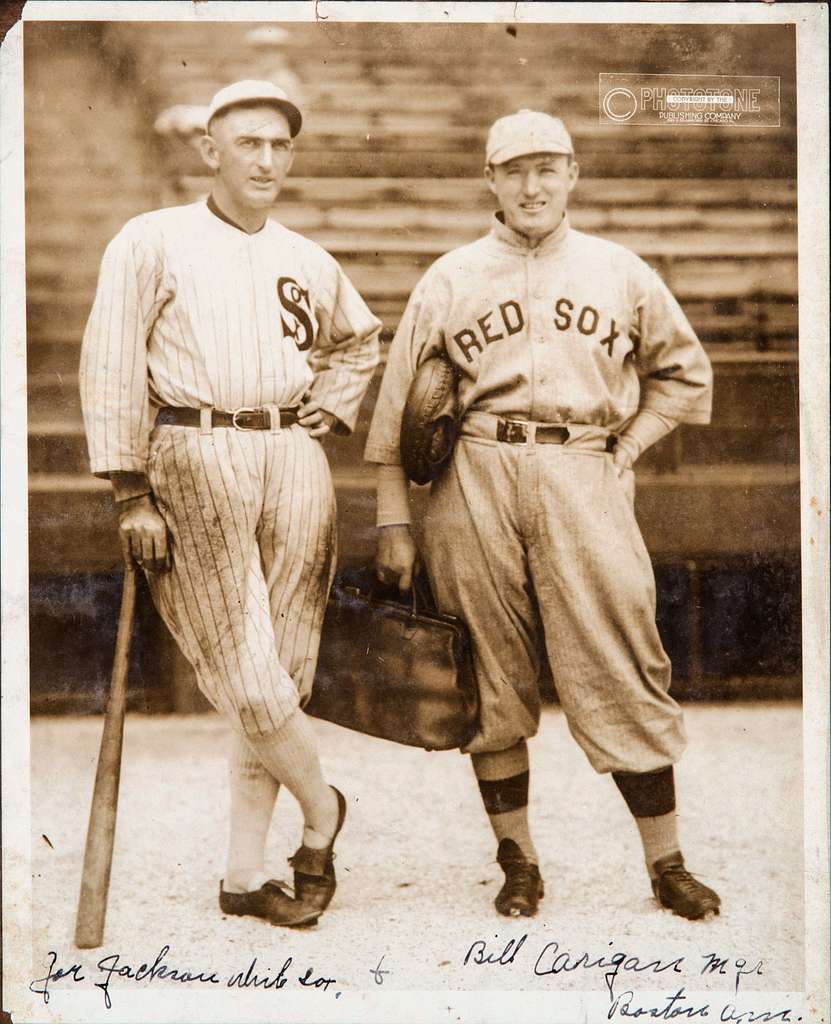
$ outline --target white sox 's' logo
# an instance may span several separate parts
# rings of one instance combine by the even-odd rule
[[[277,292],[282,309],[286,316],[281,315],[283,337],[292,339],[300,352],[309,349],[313,343],[314,331],[308,290],[302,288],[293,278],[281,277],[277,283]]]

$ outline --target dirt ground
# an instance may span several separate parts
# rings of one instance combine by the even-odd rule
[[[383,956],[384,990],[524,990],[552,983],[552,976],[534,974],[534,963],[551,963],[552,942],[575,955],[627,951],[645,957],[684,957],[690,989],[733,989],[734,977],[698,973],[710,953],[763,966],[742,983],[756,990],[800,991],[803,961],[801,706],[789,702],[686,705],[690,745],[677,773],[681,837],[688,865],[723,896],[722,916],[704,923],[687,922],[659,909],[651,897],[636,830],[611,780],[593,773],[556,707],[545,710],[540,733],[532,742],[532,818],[547,894],[536,919],[500,919],[491,906],[501,874],[468,759],[455,752],[427,754],[315,721],[326,774],[348,797],[349,811],[337,848],[338,891],[330,909],[314,929],[282,931],[252,919],[222,917],[216,895],[225,855],[227,799],[224,769],[228,730],[216,716],[127,717],[116,845],[103,950],[78,952],[72,938],[88,811],[101,728],[101,718],[36,718],[32,724],[32,859],[34,879],[34,964],[46,964],[48,950],[59,950],[62,960],[91,964],[110,951],[132,964],[151,962],[163,945],[170,945],[165,963],[192,969],[244,970],[255,956],[258,969],[275,975],[287,957],[335,980],[339,989],[370,989],[379,979],[371,973]],[[269,867],[275,878],[291,878],[286,859],[298,843],[301,816],[290,794],[281,792],[269,841]],[[528,935],[513,962],[494,967],[463,961],[472,943],[482,938],[495,953]],[[557,989],[604,989],[602,969],[557,974]]]

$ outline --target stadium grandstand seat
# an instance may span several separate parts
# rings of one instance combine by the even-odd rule
[[[119,560],[109,486],[89,475],[77,393],[78,348],[105,243],[129,217],[146,209],[195,200],[210,184],[194,146],[202,106],[216,89],[239,77],[262,77],[285,83],[300,95],[306,115],[293,170],[273,215],[334,253],[391,335],[414,283],[436,256],[487,231],[492,198],[481,180],[483,142],[491,120],[523,105],[559,112],[571,128],[582,173],[571,209],[573,226],[626,244],[655,266],[677,296],[710,353],[716,372],[713,424],[707,428],[681,429],[644,457],[638,476],[638,515],[656,564],[799,558],[799,516],[797,252],[792,60],[779,35],[754,36],[757,66],[782,68],[782,127],[752,133],[741,129],[608,126],[597,123],[597,68],[583,26],[444,25],[140,23],[29,23],[25,30],[27,302],[31,572],[43,578],[114,572]],[[611,70],[643,69],[680,71],[696,39],[708,63],[728,72],[747,67],[739,34],[722,40],[702,27],[666,28],[663,40],[630,26],[593,26],[592,45],[603,53],[624,53]],[[346,558],[366,557],[372,545],[371,475],[360,460],[377,378],[353,438],[327,443],[341,497],[342,550]]]

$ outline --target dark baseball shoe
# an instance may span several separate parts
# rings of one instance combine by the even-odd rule
[[[220,882],[219,906],[222,912],[229,915],[242,916],[248,915],[261,918],[275,926],[296,927],[303,927],[315,924],[319,916],[319,910],[291,896],[281,882],[276,880],[269,880],[258,889],[250,892],[238,893],[226,892]]]
[[[653,866],[657,877],[651,881],[655,897],[662,906],[685,918],[695,920],[719,914],[720,898],[714,891],[701,883],[685,868],[683,857],[680,853],[673,853],[657,860]]]
[[[347,807],[343,794],[336,788],[332,786],[338,801],[338,816],[335,830],[329,845],[319,850],[302,845],[289,860],[289,864],[294,868],[294,888],[296,897],[306,905],[313,907],[319,915],[327,908],[336,890],[336,880],[333,847],[345,819]]]
[[[508,837],[500,841],[497,853],[497,861],[505,874],[505,881],[495,900],[495,907],[500,914],[507,916],[532,916],[536,914],[538,903],[544,896],[544,885],[537,865],[528,860],[516,842]]]

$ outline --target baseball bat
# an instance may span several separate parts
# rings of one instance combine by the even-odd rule
[[[75,934],[75,945],[80,948],[96,948],[102,943],[112,861],[121,766],[123,731],[126,706],[128,666],[136,602],[136,564],[128,555],[125,559],[125,569],[110,691],[107,702],[87,833]]]

